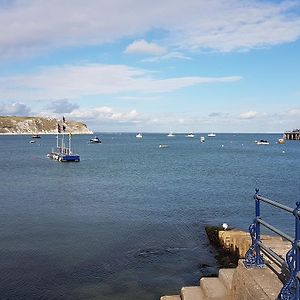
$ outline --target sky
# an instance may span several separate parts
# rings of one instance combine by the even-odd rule
[[[281,1],[277,0],[124,0],[0,0],[0,115],[56,117],[85,122],[91,130],[103,132],[278,132],[300,128],[300,0]]]

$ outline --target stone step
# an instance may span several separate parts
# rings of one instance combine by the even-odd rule
[[[233,276],[236,269],[230,268],[226,269],[220,269],[219,271],[219,275],[218,277],[223,284],[227,290],[227,292],[230,292],[232,288]]]
[[[204,300],[206,299],[200,286],[192,286],[188,287],[183,287],[181,290],[181,299],[184,300]]]
[[[225,287],[219,278],[207,278],[203,277],[200,281],[200,286],[202,290],[204,295],[204,299],[215,300],[222,300],[227,299],[228,293]]]
[[[181,300],[181,299],[180,295],[171,295],[169,296],[164,296],[160,297],[160,300]]]

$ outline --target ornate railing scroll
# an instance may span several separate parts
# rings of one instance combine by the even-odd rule
[[[260,253],[263,252],[270,256],[278,262],[283,265],[283,261],[279,256],[275,254],[271,249],[266,247],[260,240],[260,225],[264,226],[287,240],[291,242],[292,248],[286,253],[286,261],[284,261],[284,265],[287,265],[289,273],[289,277],[280,292],[278,299],[283,300],[300,300],[300,202],[297,202],[295,210],[277,202],[263,197],[258,194],[259,190],[257,188],[254,196],[255,202],[255,217],[253,223],[249,226],[249,230],[252,241],[251,245],[245,256],[244,265],[248,268],[261,268],[265,267],[264,256]],[[286,234],[275,227],[262,220],[260,213],[260,201],[271,205],[293,214],[295,218],[295,234],[294,238]]]

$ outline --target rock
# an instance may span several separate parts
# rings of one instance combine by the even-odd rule
[[[52,118],[32,117],[26,117],[4,116],[0,116],[0,134],[53,134],[57,133],[57,125],[60,121],[56,119]],[[91,134],[92,132],[87,128],[86,124],[80,122],[70,121],[66,121],[66,131],[67,133],[71,132],[73,134]]]

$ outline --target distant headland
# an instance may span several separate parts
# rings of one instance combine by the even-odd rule
[[[60,121],[54,118],[38,117],[27,117],[5,116],[0,116],[0,134],[53,134],[57,133],[57,124]],[[87,125],[81,122],[71,121],[66,121],[66,132],[70,132],[73,134],[90,134],[93,132],[87,128]]]

